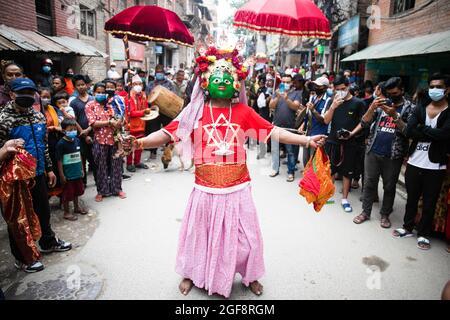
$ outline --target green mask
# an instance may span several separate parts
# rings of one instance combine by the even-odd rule
[[[235,91],[233,84],[234,84],[234,78],[228,73],[216,73],[211,75],[209,79],[208,91],[209,91],[211,98],[216,99],[229,99],[233,98]]]

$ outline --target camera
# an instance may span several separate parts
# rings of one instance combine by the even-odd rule
[[[350,135],[350,131],[349,131],[345,129],[339,129],[337,132],[337,137],[340,139],[345,139],[349,137]]]
[[[387,106],[392,106],[393,103],[391,99],[387,98],[386,100],[385,98],[384,104]]]

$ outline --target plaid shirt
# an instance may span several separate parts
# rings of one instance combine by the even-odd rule
[[[408,154],[409,140],[405,135],[406,129],[406,125],[411,114],[415,106],[411,101],[404,99],[404,102],[402,110],[400,113],[400,117],[405,124],[404,128],[401,130],[397,127],[395,135],[392,143],[391,154],[390,159],[394,160],[403,158]],[[372,121],[368,123],[361,120],[361,124],[363,128],[370,128],[370,133],[368,137],[368,141],[366,149],[366,155],[370,152],[372,148],[378,133],[378,127],[383,114],[383,112],[381,109],[377,109],[374,116]]]

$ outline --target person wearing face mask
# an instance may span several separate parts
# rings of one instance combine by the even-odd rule
[[[324,123],[323,115],[327,105],[329,104],[330,99],[327,94],[327,90],[330,84],[328,79],[324,76],[323,76],[310,83],[311,91],[314,91],[315,93],[306,104],[306,108],[299,115],[300,120],[305,119],[302,121],[303,131],[308,135],[327,134],[328,129],[328,125]],[[303,165],[305,167],[314,151],[312,148],[303,148]]]
[[[413,229],[417,228],[417,245],[419,249],[427,250],[431,247],[429,239],[433,228],[433,220],[440,191],[449,165],[450,142],[450,111],[449,107],[450,79],[448,75],[435,74],[430,77],[428,95],[424,100],[420,101],[407,121],[406,136],[412,139],[408,154],[409,158],[405,174],[405,182],[407,193],[407,201],[403,227],[395,230],[393,236],[397,238],[403,238],[413,236]],[[421,197],[423,203],[420,221],[416,224],[416,217],[418,210],[418,204]]]
[[[84,186],[82,178],[85,174],[82,166],[80,141],[78,138],[77,124],[75,120],[71,119],[64,119],[61,125],[64,135],[59,141],[56,146],[56,161],[62,186],[62,201],[64,212],[64,219],[74,221],[79,218],[74,214],[79,214],[83,215],[87,214],[87,210],[80,207],[78,200],[80,196],[84,194]],[[69,204],[72,200],[74,205],[74,210],[73,215],[70,211]]]
[[[35,82],[38,87],[48,87],[48,88],[52,87],[52,82],[53,78],[52,71],[53,63],[51,59],[44,59],[42,63],[41,69],[39,73],[37,74],[35,78]]]
[[[107,72],[107,78],[114,80],[117,80],[121,78],[120,74],[117,71],[116,67],[116,63],[114,62],[113,61],[110,65],[110,69]]]
[[[282,77],[282,82],[280,85],[280,89],[276,90],[269,104],[269,108],[274,111],[273,124],[280,127],[294,129],[296,112],[298,111],[301,106],[302,100],[302,93],[293,86],[292,85],[292,78],[289,74]],[[287,182],[294,182],[294,174],[296,167],[298,152],[298,145],[286,145],[288,173]],[[271,147],[272,161],[272,171],[269,177],[274,177],[279,174],[280,164],[280,149],[279,142],[273,138]]]
[[[69,96],[72,96],[75,90],[74,85],[72,79],[73,81],[74,72],[72,68],[67,68],[64,76],[65,86],[65,90]]]
[[[368,140],[365,154],[362,203],[362,212],[358,216],[354,218],[353,222],[359,224],[369,220],[371,216],[372,206],[374,201],[378,196],[378,183],[381,175],[383,182],[383,198],[380,211],[381,219],[380,226],[383,228],[391,228],[391,223],[389,217],[393,211],[393,207],[396,194],[396,187],[403,162],[408,152],[409,140],[406,134],[406,124],[410,115],[413,112],[414,106],[409,100],[403,98],[403,84],[400,77],[392,77],[384,83],[379,83],[375,92],[378,96],[371,105],[361,120],[362,127],[369,130]],[[392,102],[384,98],[387,95],[391,96]]]
[[[362,100],[351,95],[349,88],[349,80],[343,75],[338,75],[333,82],[335,94],[331,105],[324,115],[324,122],[326,125],[331,124],[330,130],[325,149],[330,159],[332,176],[337,173],[342,176],[342,207],[345,212],[352,212],[352,208],[347,198],[350,190],[351,179],[353,179],[355,174],[355,158],[357,157],[359,150],[358,140],[356,138],[361,129],[360,121],[365,111],[365,106]]]
[[[49,152],[50,157],[54,165],[53,170],[57,179],[56,185],[52,188],[49,188],[48,193],[49,197],[54,196],[60,196],[62,192],[61,184],[59,180],[58,169],[56,165],[56,159],[55,155],[56,149],[56,145],[63,135],[61,127],[61,121],[63,120],[64,116],[57,106],[53,106],[57,100],[53,99],[53,104],[52,106],[51,92],[49,88],[39,88],[39,93],[41,101],[42,108],[42,112],[46,119],[47,136],[47,140]],[[64,93],[66,96],[68,95]]]
[[[148,106],[147,97],[143,89],[143,84],[139,76],[135,75],[132,79],[132,88],[130,94],[130,102],[126,97],[126,106],[129,106],[129,110],[127,110],[127,114],[129,117],[129,122],[130,134],[136,138],[141,138],[145,136],[145,121],[141,119],[141,118],[150,113],[151,110]],[[127,171],[132,172],[136,172],[136,168],[144,169],[148,169],[149,167],[141,161],[142,150],[136,150],[127,156]]]
[[[11,100],[10,93],[10,88],[9,83],[14,79],[23,77],[23,68],[19,65],[13,61],[1,60],[0,66],[0,70],[4,85],[0,86],[0,110]]]
[[[36,170],[36,175],[33,182],[33,186],[30,190],[34,210],[38,216],[42,231],[42,235],[39,241],[40,251],[46,253],[69,251],[73,246],[69,243],[57,238],[51,227],[50,220],[50,209],[48,195],[48,187],[53,188],[56,184],[57,179],[53,171],[53,166],[48,149],[46,129],[46,118],[42,113],[38,112],[33,109],[34,95],[38,90],[32,80],[24,78],[17,78],[11,82],[11,100],[4,108],[0,115],[0,147],[9,139],[23,139],[25,148],[36,160],[37,165]],[[27,270],[28,266],[21,263],[17,263],[17,267]],[[12,240],[11,247],[16,249],[16,244]],[[13,253],[17,250],[13,249]]]
[[[94,89],[94,100],[87,103],[85,111],[89,126],[93,128],[94,134],[93,151],[93,157],[97,167],[96,172],[97,195],[94,200],[98,202],[103,201],[103,197],[110,196],[117,196],[122,199],[126,199],[126,195],[122,190],[122,175],[123,159],[120,155],[116,157],[118,148],[114,138],[115,131],[122,129],[122,121],[117,119],[117,115],[113,107],[109,101],[105,83],[100,82],[95,84]]]
[[[176,90],[174,84],[166,77],[163,65],[157,65],[155,68],[155,80],[148,84],[145,92],[148,97],[151,92],[156,86],[160,85],[168,89],[176,94]],[[167,116],[160,113],[156,119],[152,120],[146,122],[146,135],[150,134],[159,130],[164,126],[168,125],[172,120],[171,118]],[[157,156],[157,149],[149,149],[150,155],[147,161],[155,160]]]

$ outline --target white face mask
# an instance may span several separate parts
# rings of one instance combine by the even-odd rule
[[[348,95],[348,90],[336,90],[336,98],[343,99]]]
[[[140,85],[135,85],[134,87],[133,85],[133,90],[137,93],[141,93],[142,91],[142,86]]]

